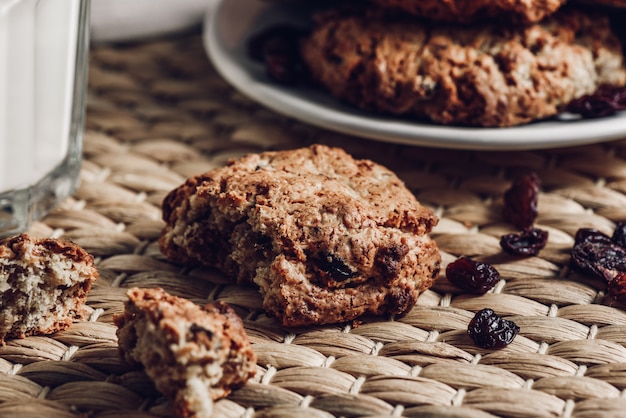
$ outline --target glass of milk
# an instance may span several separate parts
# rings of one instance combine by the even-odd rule
[[[80,170],[88,59],[89,0],[0,0],[0,237],[24,231],[32,222],[41,218],[57,204],[76,190]]]

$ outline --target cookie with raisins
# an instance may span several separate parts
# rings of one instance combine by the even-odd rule
[[[436,244],[427,236],[438,220],[430,210],[422,206],[393,172],[369,160],[356,160],[341,149],[314,145],[307,148],[248,155],[223,167],[189,179],[182,185],[168,194],[163,203],[163,215],[166,225],[160,240],[161,251],[170,259],[182,263],[217,267],[238,283],[254,283],[262,293],[264,309],[286,326],[295,326],[344,322],[366,314],[405,313],[414,305],[419,294],[430,287],[439,274],[440,257]]]
[[[496,22],[474,25],[446,24],[389,15],[380,9],[334,8],[316,14],[312,31],[302,42],[301,51],[303,60],[313,80],[337,99],[374,114],[398,116],[445,125],[488,127],[516,126],[553,117],[561,112],[575,99],[594,92],[602,85],[622,87],[626,81],[622,47],[605,14],[582,11],[569,6],[537,23],[524,25]]]

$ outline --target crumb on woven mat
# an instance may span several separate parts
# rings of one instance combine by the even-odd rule
[[[158,390],[171,400],[178,416],[184,417],[207,418],[211,416],[214,400],[227,396],[233,389],[241,386],[256,373],[256,356],[252,349],[241,320],[230,306],[221,301],[201,306],[182,298],[170,295],[162,289],[148,289],[134,288],[129,290],[124,312],[113,319],[118,327],[117,333],[121,355],[130,363],[143,365],[146,373],[154,382]]]
[[[403,314],[413,307],[419,294],[429,288],[438,276],[440,263],[438,248],[428,235],[439,219],[427,208],[422,206],[393,172],[369,160],[357,160],[341,149],[318,145],[305,148],[251,154],[217,169],[189,179],[164,199],[163,216],[166,223],[160,242],[162,252],[170,259],[182,263],[217,267],[239,283],[252,282],[257,285],[263,297],[263,308],[286,326],[293,326],[345,322],[366,314]]]
[[[68,328],[73,320],[82,318],[85,314],[84,304],[92,284],[98,277],[98,272],[93,263],[93,256],[74,243],[59,239],[38,239],[24,234],[0,241],[0,343],[4,344],[4,338],[9,337],[22,338],[29,335],[39,335],[48,334]]]

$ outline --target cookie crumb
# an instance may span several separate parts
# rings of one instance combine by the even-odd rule
[[[241,320],[230,306],[223,302],[216,302],[200,306],[186,299],[170,295],[160,288],[152,289],[132,288],[127,292],[128,298],[123,313],[115,316],[114,321],[118,328],[117,335],[121,355],[131,364],[143,366],[148,377],[153,380],[157,389],[171,401],[177,416],[188,418],[210,418],[213,408],[213,401],[227,396],[232,390],[241,386],[256,373],[256,356],[252,349]]]
[[[79,246],[67,240],[46,238],[38,239],[26,234],[23,234],[0,241],[0,343],[4,344],[5,337],[23,338],[30,335],[45,335],[68,328],[74,320],[83,318],[86,314],[84,304],[92,285],[98,279],[98,272],[93,263],[95,258]]]

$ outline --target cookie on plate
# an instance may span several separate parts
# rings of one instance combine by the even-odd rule
[[[26,234],[22,234],[0,242],[0,336],[0,344],[4,344],[5,337],[23,338],[29,335],[44,335],[68,328],[74,320],[82,318],[86,314],[84,304],[93,282],[98,278],[98,272],[93,264],[94,258],[79,246],[66,240],[46,238],[38,239]]]
[[[405,313],[414,305],[419,294],[430,287],[438,276],[440,257],[436,244],[427,235],[438,220],[430,210],[422,206],[393,172],[369,160],[356,160],[341,149],[314,145],[307,148],[248,155],[223,167],[189,179],[165,198],[163,205],[163,217],[166,223],[160,242],[162,252],[174,261],[217,267],[239,282],[253,282],[260,288],[265,310],[287,326],[347,322],[366,313]]]
[[[154,382],[157,389],[172,401],[175,412],[180,417],[208,418],[212,416],[213,401],[226,396],[234,389],[242,385],[256,373],[256,356],[252,349],[241,320],[230,306],[220,301],[202,306],[185,299],[167,294],[163,289],[148,289],[134,288],[129,290],[124,312],[113,319],[118,327],[117,333],[120,352],[129,363],[143,365],[146,373]]]
[[[313,78],[337,98],[374,113],[406,116],[439,124],[490,127],[514,126],[551,117],[559,113],[574,99],[594,92],[602,84],[621,86],[626,80],[621,43],[611,30],[606,16],[581,12],[568,7],[535,25],[487,24],[461,27],[402,18],[392,18],[379,11],[331,10],[317,14],[312,32],[302,43],[302,56]]]
[[[457,0],[373,0],[374,3],[387,9],[400,11],[442,22],[462,22],[466,23],[487,18],[498,18],[503,20],[530,23],[537,22],[558,10],[567,0]]]

